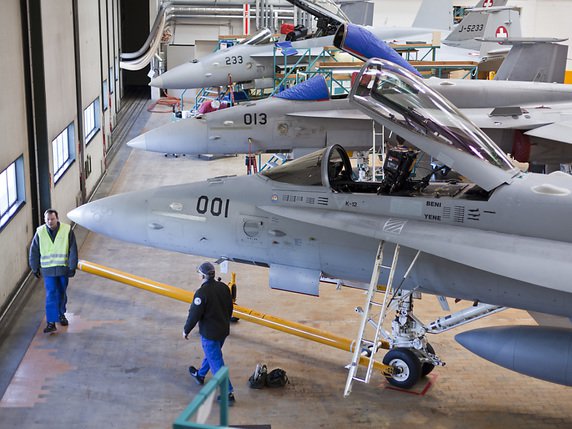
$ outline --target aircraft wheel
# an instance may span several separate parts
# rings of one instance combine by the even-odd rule
[[[383,357],[383,364],[393,366],[397,371],[397,373],[391,376],[386,377],[391,385],[401,388],[408,389],[414,386],[419,380],[421,376],[421,363],[418,357],[411,350],[404,348],[396,348],[391,350]]]
[[[421,377],[427,376],[428,374],[432,372],[435,367],[435,365],[431,363],[427,362],[426,362],[422,364],[421,369]],[[427,343],[427,351],[432,354],[435,354],[435,351],[431,344]]]

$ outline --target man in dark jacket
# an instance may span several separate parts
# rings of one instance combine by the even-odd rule
[[[57,211],[53,209],[47,209],[44,214],[45,224],[37,228],[29,252],[29,264],[33,274],[38,278],[43,275],[46,292],[45,308],[47,323],[44,333],[50,333],[57,330],[55,322],[59,322],[63,326],[68,326],[68,321],[65,315],[67,300],[67,289],[69,277],[74,277],[78,262],[77,247],[75,237],[70,225],[60,222]]]
[[[215,280],[215,268],[211,263],[205,262],[199,266],[198,271],[203,281],[201,287],[196,291],[183,332],[185,340],[198,322],[202,346],[205,356],[199,369],[189,366],[189,372],[199,385],[204,384],[204,379],[209,370],[214,374],[224,365],[222,350],[224,342],[230,331],[230,320],[233,310],[232,296],[229,288],[225,283]],[[229,379],[229,405],[235,401],[232,384]]]

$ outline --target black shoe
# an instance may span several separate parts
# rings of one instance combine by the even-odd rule
[[[44,333],[48,333],[55,332],[57,329],[55,323],[51,322],[48,322],[46,328],[45,327],[43,331]]]
[[[232,392],[228,394],[228,406],[233,406],[235,403],[235,397],[233,393]],[[217,401],[220,402],[221,402],[221,399],[220,394],[217,398]]]
[[[190,374],[195,380],[197,384],[202,385],[204,384],[205,377],[198,374],[198,370],[193,366],[190,366],[189,368],[189,372]]]
[[[68,326],[69,324],[69,323],[66,317],[64,316],[66,315],[61,315],[59,319],[60,320],[60,324],[63,326]]]

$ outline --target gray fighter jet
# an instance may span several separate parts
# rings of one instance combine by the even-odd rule
[[[438,167],[458,172],[457,180],[433,182],[430,175],[412,180],[410,171],[419,151],[398,147],[388,154],[382,182],[356,182],[348,154],[337,144],[255,176],[218,177],[202,182],[165,187],[108,197],[76,208],[67,217],[92,231],[132,243],[186,253],[269,267],[270,287],[318,296],[322,276],[353,281],[389,284],[389,277],[402,280],[392,298],[399,311],[386,337],[392,348],[383,359],[396,370],[388,379],[395,385],[409,387],[440,362],[425,335],[464,323],[505,306],[562,316],[572,317],[572,264],[568,258],[572,251],[572,230],[567,227],[572,209],[572,177],[559,172],[546,175],[520,172],[491,140],[446,99],[413,74],[392,63],[370,59],[357,78],[349,99],[365,114],[403,136],[408,141],[443,164]],[[459,339],[474,351],[497,363],[528,375],[572,386],[572,331],[546,327],[508,327],[492,336],[491,329],[465,332]],[[410,291],[469,300],[479,304],[465,312],[424,324],[414,316]],[[382,261],[393,268],[378,275],[379,242],[386,246]],[[530,329],[535,342],[525,341]]]
[[[342,144],[348,150],[366,150],[372,148],[373,128],[371,119],[354,108],[347,98],[330,98],[324,77],[318,76],[267,99],[246,103],[160,126],[136,137],[127,143],[130,147],[155,152],[195,155],[206,154],[244,154],[293,152],[294,158],[331,144]],[[541,164],[572,163],[572,85],[527,82],[434,79],[426,80],[427,86],[447,97],[468,117],[496,141],[501,148],[521,162],[533,162]]]
[[[306,55],[310,51],[314,57],[323,51],[323,47],[333,46],[333,34],[340,24],[348,23],[347,17],[336,7],[321,13],[314,6],[322,6],[316,2],[306,0],[302,1],[296,0],[295,4],[309,3],[309,11],[315,14],[323,25],[319,27],[315,37],[297,40],[294,38],[279,48],[273,43],[269,43],[272,33],[266,29],[234,46],[211,53],[199,59],[174,67],[151,80],[150,86],[168,89],[182,89],[227,86],[229,82],[238,83],[274,77],[274,68],[283,64],[283,60],[275,60],[275,53],[283,53],[285,57],[293,55]],[[365,27],[382,40],[392,40],[429,33],[437,28],[446,29],[445,25],[440,23],[451,16],[451,2],[447,0],[425,0],[415,21],[416,27]],[[491,21],[490,14],[475,13],[469,14],[468,21],[459,26],[457,31],[449,33],[456,46],[462,47],[464,42],[474,43],[474,38],[485,36],[488,23],[496,28],[496,21],[507,21],[493,14],[495,22]],[[479,0],[477,6],[482,7],[483,3],[492,4],[489,0]],[[506,4],[506,0],[497,0],[497,4]],[[291,65],[297,61],[284,59]],[[440,19],[438,15],[444,15],[445,19]],[[475,61],[474,55],[470,60]],[[426,13],[429,8],[431,14]],[[514,35],[520,35],[519,31]],[[465,51],[462,55],[468,55]]]
[[[328,145],[341,144],[348,150],[366,150],[372,146],[373,128],[371,119],[357,111],[345,98],[330,99],[324,77],[318,76],[272,97],[168,124],[142,134],[128,143],[131,147],[151,151],[193,155],[274,152],[293,152],[295,157]],[[507,153],[511,153],[519,162],[533,162],[541,164],[556,164],[572,162],[572,138],[570,116],[572,112],[572,85],[533,82],[489,81],[430,78],[425,84],[444,95],[490,136]],[[359,26],[349,25],[339,28],[334,41],[337,46],[361,58],[375,57],[388,59],[415,72],[413,68],[390,47]]]

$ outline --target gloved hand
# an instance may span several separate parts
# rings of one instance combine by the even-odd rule
[[[67,277],[70,278],[75,276],[76,269],[72,269],[68,268]]]
[[[40,278],[41,276],[39,269],[38,271],[34,271],[33,274],[36,278]]]
[[[188,337],[189,333],[186,333],[183,329],[183,336],[185,340],[188,340]]]

